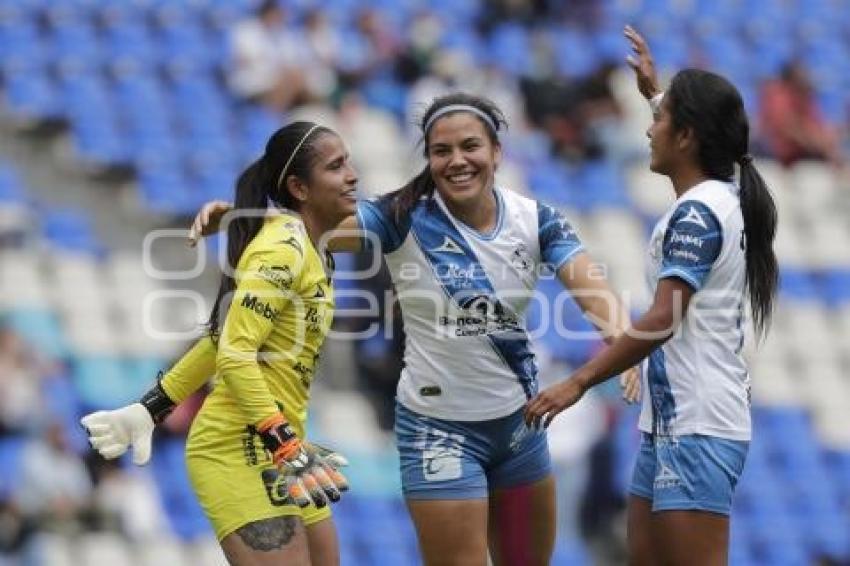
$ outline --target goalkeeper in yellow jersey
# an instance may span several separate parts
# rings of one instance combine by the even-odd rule
[[[118,410],[93,413],[83,418],[92,446],[108,459],[118,457],[132,445],[136,464],[149,460],[151,430],[179,403],[215,374],[215,386],[192,424],[185,455],[192,485],[231,565],[292,564],[334,565],[339,563],[338,544],[328,502],[337,500],[347,485],[338,468],[345,463],[341,456],[303,441],[310,386],[322,344],[331,324],[334,306],[331,255],[319,246],[323,236],[355,211],[356,175],[341,137],[329,129],[307,122],[295,122],[277,131],[268,142],[264,155],[241,174],[236,187],[235,218],[228,227],[228,258],[235,271],[224,274],[210,321],[210,335],[200,340],[140,402]],[[281,209],[281,214],[265,215],[269,202]]]

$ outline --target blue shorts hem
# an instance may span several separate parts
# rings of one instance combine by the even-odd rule
[[[631,487],[628,491],[629,495],[633,495],[652,501],[653,499],[653,492],[649,491],[640,490],[639,488]]]
[[[680,500],[676,501],[669,501],[657,502],[653,501],[652,512],[673,511],[677,510],[682,511],[703,511],[715,513],[727,516],[730,516],[731,510],[729,507],[703,502],[688,500]]]
[[[410,500],[462,500],[485,499],[489,496],[485,488],[465,489],[437,488],[439,489],[403,490],[403,498]]]
[[[512,476],[507,479],[499,481],[496,480],[492,481],[492,488],[497,489],[504,489],[524,486],[538,482],[546,478],[551,475],[551,468],[547,466],[547,468],[534,473],[531,473],[520,477],[516,476]]]

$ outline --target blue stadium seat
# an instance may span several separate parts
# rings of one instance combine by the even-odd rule
[[[8,108],[17,118],[27,120],[38,120],[59,117],[61,113],[57,101],[54,90],[54,86],[46,74],[33,70],[32,71],[11,73],[5,76],[5,101]]]
[[[788,268],[780,268],[780,278],[779,293],[782,298],[800,301],[816,301],[820,300],[818,292],[810,273],[804,270]]]
[[[841,306],[850,302],[850,268],[828,270],[820,275],[817,282],[818,292],[821,298],[831,307]]]
[[[54,312],[46,308],[15,308],[5,313],[5,319],[18,334],[31,345],[36,348],[40,355],[56,360],[63,359],[69,355],[69,348],[58,318]]]
[[[552,39],[557,71],[562,76],[575,78],[588,76],[598,67],[600,62],[597,57],[592,41],[584,32],[573,28],[561,28],[554,33]]]
[[[850,505],[850,451],[837,451],[831,450],[824,453],[824,460],[826,465],[839,496],[839,502],[845,506]]]
[[[541,301],[532,301],[527,312],[528,327],[533,336],[539,336],[538,341],[544,345],[555,359],[564,361],[575,366],[584,363],[600,343],[598,335],[590,322],[585,319],[577,305],[556,277],[541,277],[536,290],[540,293]],[[541,309],[546,309],[548,314],[541,313]]]
[[[149,167],[140,172],[139,179],[142,197],[147,207],[153,211],[168,214],[185,214],[194,213],[197,207],[197,199],[192,198],[192,191],[189,185],[189,181],[180,165],[173,167],[166,164],[161,167]]]
[[[404,86],[393,79],[386,78],[369,80],[362,88],[362,91],[365,101],[371,106],[383,109],[391,113],[399,119],[404,117],[407,106],[407,90]]]
[[[0,162],[0,203],[5,202],[19,203],[25,201],[25,191],[16,170],[5,162]]]
[[[227,200],[231,199],[234,193],[236,180],[239,174],[236,168],[232,163],[212,164],[199,169],[196,174],[199,196],[203,201],[221,199]]]
[[[25,436],[21,436],[12,435],[10,436],[0,436],[0,502],[5,500],[14,493],[20,479],[21,458],[27,441]]]
[[[69,208],[49,211],[43,214],[42,220],[44,235],[57,248],[93,253],[98,253],[102,251],[102,247],[96,238],[90,218],[83,210]]]
[[[146,27],[142,24],[134,22],[126,22],[126,24],[107,29],[105,41],[110,54],[109,63],[114,72],[149,72],[160,60],[159,46]]]
[[[558,160],[550,158],[538,164],[528,171],[528,184],[535,197],[553,206],[559,206],[573,203],[572,195],[575,189],[571,172],[563,162]]]
[[[625,191],[625,181],[617,165],[612,160],[587,160],[579,166],[577,170],[575,199],[573,205],[581,210],[591,209],[601,207],[625,207],[628,203]]]
[[[511,74],[518,76],[523,76],[532,70],[530,54],[532,51],[527,30],[518,24],[504,23],[493,30],[490,39],[488,53],[492,64]]]
[[[444,49],[451,50],[460,53],[469,58],[471,64],[476,65],[484,63],[487,59],[486,48],[482,39],[477,33],[467,28],[461,28],[449,34],[444,34],[441,41],[441,45]]]
[[[574,566],[580,566],[589,565],[593,563],[587,550],[581,542],[577,541],[568,541],[561,539],[557,539],[551,561],[552,564],[560,564]]]
[[[25,72],[44,68],[49,61],[49,54],[45,44],[41,41],[38,31],[33,24],[28,22],[15,26],[0,26],[0,51],[4,55],[0,59],[0,69],[4,74]]]
[[[151,463],[163,505],[173,531],[181,540],[190,541],[202,536],[209,536],[211,529],[193,492],[185,466],[185,438],[162,437],[155,440],[155,446]]]
[[[164,68],[174,75],[190,75],[210,70],[214,65],[204,32],[198,27],[190,23],[195,20],[190,20],[177,27],[167,28],[160,38],[162,44]]]
[[[80,396],[80,400],[84,411],[112,408],[124,405],[137,400],[136,391],[126,386],[126,370],[118,357],[100,357],[89,356],[76,358],[73,365],[73,382]]]
[[[92,73],[97,71],[103,62],[103,50],[96,32],[92,26],[86,22],[74,22],[74,24],[61,27],[55,30],[52,36],[52,43],[51,48],[54,60],[60,73],[65,74],[71,73],[75,74]]]

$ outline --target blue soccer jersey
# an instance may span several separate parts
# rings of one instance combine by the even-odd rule
[[[359,226],[373,237],[381,247],[392,277],[402,312],[406,336],[404,366],[398,387],[398,401],[416,413],[442,419],[465,421],[496,419],[517,411],[537,390],[536,366],[523,316],[542,269],[562,267],[583,249],[572,227],[556,210],[506,190],[496,189],[498,220],[493,232],[483,235],[453,217],[438,194],[429,199],[422,199],[406,218],[397,221],[392,214],[388,196],[358,204]]]
[[[655,226],[649,245],[648,282],[653,292],[661,279],[673,277],[683,280],[695,290],[685,318],[674,336],[651,354],[644,364],[644,397],[639,426],[642,431],[673,435],[703,434],[736,440],[749,440],[751,431],[749,405],[749,376],[741,353],[744,337],[742,325],[745,300],[745,246],[742,217],[737,186],[710,179],[683,194]]]

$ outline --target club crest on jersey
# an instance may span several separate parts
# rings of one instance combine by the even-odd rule
[[[428,251],[439,252],[459,254],[464,254],[463,249],[452,239],[448,236],[444,236],[444,239],[441,245]]]
[[[695,207],[691,206],[688,211],[686,215],[677,221],[676,224],[687,223],[695,224],[699,226],[704,229],[707,229],[707,225]]]
[[[520,242],[512,253],[511,260],[512,265],[518,270],[524,272],[529,272],[533,269],[534,265],[533,261],[524,243]]]

